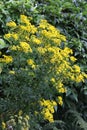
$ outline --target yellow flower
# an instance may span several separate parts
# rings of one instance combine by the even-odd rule
[[[63,105],[63,101],[61,96],[58,96],[58,100],[57,98],[58,104],[62,106]]]
[[[34,34],[37,32],[37,28],[33,25],[31,27],[31,33]]]
[[[46,28],[47,20],[41,20],[38,28],[46,29],[44,28]]]
[[[13,21],[11,21],[7,23],[6,26],[12,27],[16,27],[16,23]]]
[[[60,35],[60,39],[63,41],[66,41],[66,37],[64,35]]]
[[[72,66],[74,67],[73,70],[74,68],[74,72],[80,73],[80,67],[76,65]]]
[[[70,59],[71,61],[75,62],[77,59],[73,56],[71,56]]]
[[[12,50],[17,50],[17,47],[14,45],[9,48]]]
[[[57,103],[54,101],[52,101],[52,105],[55,106],[57,106]]]
[[[58,105],[57,104],[55,101],[51,100],[52,101],[48,100],[44,100],[44,98],[41,102],[40,100],[40,105],[43,106],[42,112],[41,113],[43,114],[44,118],[45,119],[49,121],[50,122],[54,122],[53,115],[54,111],[54,107]]]
[[[49,121],[50,122],[54,122],[53,115],[49,110],[48,108],[43,108],[42,112],[41,113],[44,117],[44,119]]]
[[[12,38],[11,37],[11,33],[7,33],[9,34],[5,34],[4,37],[6,39]]]
[[[83,81],[84,83],[84,76],[81,74],[76,77],[76,82],[80,82]]]
[[[17,50],[21,50],[20,47],[21,46],[16,45],[18,46],[12,45],[10,48],[10,50],[17,51]]]
[[[12,32],[11,37],[15,39],[13,40],[18,40],[18,34],[17,33],[13,33]]]
[[[32,52],[32,50],[29,44],[25,42],[20,42],[20,45],[21,49],[20,47],[21,51],[22,51],[26,53],[31,52]]]
[[[67,54],[73,54],[73,53],[72,49],[71,49],[67,47],[65,47],[63,51],[62,49],[63,54],[65,52]]]
[[[55,78],[51,78],[50,82],[51,81],[53,83],[55,83]]]
[[[20,19],[22,23],[29,24],[29,20],[28,20],[27,16],[23,15],[20,15]]]
[[[61,93],[65,93],[66,92],[65,88],[61,87],[63,88],[58,89],[58,92]]]
[[[5,62],[8,63],[12,62],[13,60],[12,56],[8,56],[4,55],[3,54]]]
[[[87,78],[87,74],[83,72],[82,75],[86,78]]]
[[[37,45],[41,44],[41,41],[37,38],[34,37],[33,40],[33,42],[37,44]]]
[[[40,47],[37,48],[38,52],[38,53],[43,54],[41,55],[45,54],[46,50],[46,48]]]
[[[25,26],[21,25],[19,26],[20,30],[26,31],[29,30],[30,33],[29,27],[28,29],[27,27]]]
[[[32,59],[28,59],[27,61],[28,65],[30,65],[32,68],[33,69],[37,68],[36,67],[36,66],[33,60]]]
[[[73,74],[69,74],[71,80],[75,81],[75,76]]]
[[[58,88],[59,88],[63,87],[63,83],[61,82],[62,81],[58,82]]]
[[[34,63],[35,62],[31,59],[30,59],[28,60],[27,61],[28,65],[33,65]]]
[[[56,38],[54,39],[52,39],[54,43],[57,43],[55,44],[60,45],[61,41],[60,39]]]
[[[3,55],[4,58],[0,58],[0,62],[3,62],[8,64],[9,63],[13,61],[13,60],[12,56],[9,56]]]

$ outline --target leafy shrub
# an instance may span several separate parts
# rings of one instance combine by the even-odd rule
[[[1,11],[0,19],[0,26],[1,30],[0,31],[0,35],[4,35],[2,34],[5,33],[10,29],[4,25],[9,21],[12,20],[19,22],[19,15],[22,13],[33,17],[32,22],[33,23],[39,23],[39,21],[41,17],[45,17],[48,21],[61,30],[61,32],[67,36],[68,43],[68,47],[73,49],[73,54],[77,59],[75,62],[80,66],[83,71],[87,72],[87,59],[86,61],[87,55],[86,53],[87,49],[87,23],[87,14],[86,16],[87,8],[87,4],[86,0],[71,1],[71,0],[64,1],[64,0],[58,1],[60,0],[44,0],[46,1],[40,0],[32,0],[34,1],[28,0],[30,1],[24,0],[18,1],[14,0],[10,1],[11,0],[4,0],[1,2],[0,0],[0,13]],[[87,88],[86,81],[87,83],[86,79],[84,83],[81,83],[77,84],[72,82],[66,83],[64,81],[64,85],[67,89],[67,92],[65,96],[63,93],[64,98],[64,102],[63,107],[59,107],[58,105],[58,110],[56,114],[57,115],[58,113],[58,119],[60,119],[64,120],[64,118],[65,112],[69,109],[75,108],[78,112],[82,114],[84,119],[87,121],[86,113],[87,101],[86,102],[87,94]],[[0,97],[2,97],[1,101],[0,102],[0,113],[2,113],[2,108],[4,112],[5,110],[6,112],[9,107],[9,106],[14,108],[14,105],[10,105],[13,103],[10,104],[10,100],[3,100],[4,95],[3,94],[3,90],[5,91],[3,87],[2,77],[1,76],[0,83]],[[0,39],[0,50],[1,50],[0,54],[1,58],[3,54],[4,55],[5,51],[7,55],[10,55],[10,51],[8,51],[8,44],[2,39]],[[2,74],[2,68],[3,64],[0,64],[0,74]],[[37,125],[37,129],[39,129],[41,127]],[[10,68],[14,68],[12,64]],[[18,110],[19,110],[17,106],[16,112]],[[71,122],[70,124],[70,130],[71,128]],[[72,129],[75,129],[75,127],[72,127]],[[61,112],[64,115],[62,116]],[[34,124],[34,122],[30,123],[33,124]],[[64,122],[67,122],[67,118],[66,121]],[[13,80],[15,80],[14,77]],[[11,110],[10,108],[9,112]],[[62,128],[63,127],[59,128],[62,129]],[[71,117],[72,119],[72,114]]]
[[[66,114],[67,121],[67,125],[69,120],[69,122],[71,127],[68,129],[74,130],[72,129],[78,130],[82,130],[80,129],[86,130],[87,128],[87,122],[83,119],[82,114],[83,113],[78,113],[76,110],[72,111],[74,110],[69,110]]]
[[[41,0],[37,0],[37,9],[51,24],[60,29],[63,34],[67,36],[67,41],[68,39],[67,46],[70,48],[72,48],[74,53],[73,54],[77,59],[76,63],[81,67],[81,69],[87,73],[87,36],[87,0],[60,0],[47,0],[45,1]],[[68,89],[65,100],[65,104],[62,112],[64,113],[69,109],[71,109],[75,107],[77,109],[78,113],[82,112],[84,119],[85,117],[87,122],[87,119],[83,113],[85,107],[86,109],[87,105],[87,99],[86,101],[87,95],[87,82],[85,79],[85,82],[78,85],[76,83],[74,84],[70,82],[69,84],[66,84],[66,86]],[[71,87],[68,87],[69,86]],[[61,110],[60,111],[61,113]]]
[[[76,1],[68,0],[67,1],[61,0],[62,1],[56,0],[51,0],[41,1],[37,0],[37,9],[50,23],[59,28],[62,32],[64,34],[67,36],[68,43],[68,47],[72,48],[74,51],[74,56],[76,56],[79,61],[77,61],[84,70],[85,71],[87,71],[87,66],[86,68],[87,61],[86,63],[87,54],[86,56],[87,46],[87,32],[86,34],[87,26],[87,14],[86,16],[87,8],[87,1],[85,0],[80,0]]]
[[[11,21],[6,24],[9,29],[8,33],[4,35],[4,38],[8,44],[8,46],[7,50],[4,55],[1,53],[0,63],[1,67],[1,81],[3,97],[0,100],[1,104],[0,105],[0,113],[2,113],[2,117],[4,118],[4,114],[7,114],[7,119],[10,114],[16,113],[20,110],[29,115],[30,119],[30,129],[40,129],[42,124],[48,122],[54,122],[54,114],[57,110],[57,106],[62,106],[63,104],[63,97],[66,92],[65,84],[71,82],[76,82],[77,84],[82,81],[84,82],[84,78],[87,77],[85,73],[81,71],[79,66],[75,64],[76,60],[77,59],[73,56],[73,52],[72,50],[62,43],[66,41],[66,37],[60,33],[60,31],[50,24],[45,20],[41,20],[38,26],[34,26],[31,21],[27,16],[23,15],[21,15],[18,23]]]

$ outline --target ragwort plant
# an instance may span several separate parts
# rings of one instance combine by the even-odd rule
[[[61,44],[66,41],[66,37],[60,33],[60,31],[50,24],[45,20],[41,20],[38,26],[36,26],[32,25],[31,20],[26,16],[21,14],[19,23],[15,23],[14,21],[11,21],[6,24],[9,29],[8,33],[4,35],[4,39],[9,43],[8,48],[5,55],[1,53],[0,64],[2,65],[1,72],[1,78],[3,90],[3,95],[1,99],[0,100],[1,104],[0,107],[0,111],[2,114],[2,119],[4,118],[4,114],[6,113],[8,118],[9,114],[14,114],[21,110],[25,113],[29,115],[30,119],[30,127],[32,130],[35,124],[35,123],[39,122],[39,124],[42,122],[54,122],[54,113],[56,112],[57,108],[58,105],[62,106],[63,104],[63,96],[67,91],[67,90],[64,85],[65,83],[74,82],[78,83],[82,81],[84,82],[84,78],[86,78],[87,76],[83,71],[82,73],[79,66],[75,64],[76,59],[73,55],[73,50],[64,45]]]
[[[61,32],[67,36],[68,44],[67,44],[69,48],[72,48],[74,53],[73,54],[77,59],[76,63],[80,66],[83,71],[87,73],[87,52],[87,14],[87,0],[60,0],[62,1],[58,0],[36,0],[37,2],[37,10],[39,10],[40,14],[44,15],[45,18],[52,24],[58,28],[60,28]],[[79,85],[75,83],[69,82],[69,84],[66,83],[66,87],[68,88],[64,102],[64,106],[62,110],[60,108],[60,110],[59,114],[61,119],[64,121],[65,114],[69,109],[73,110],[72,109],[76,111],[77,109],[77,112],[82,114],[83,120],[84,118],[86,122],[87,121],[87,117],[85,113],[86,113],[87,103],[87,81],[86,79],[84,83],[79,83]],[[70,130],[71,130],[71,125],[66,118],[66,120],[70,126]],[[63,113],[62,119],[61,117],[61,113]],[[72,129],[76,129],[74,128],[72,128]],[[72,119],[72,114],[71,117]],[[69,86],[71,87],[68,87]]]

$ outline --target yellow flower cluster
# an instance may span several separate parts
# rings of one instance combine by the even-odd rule
[[[18,40],[18,34],[16,33],[12,33],[11,36],[14,40]]]
[[[5,34],[4,37],[6,39],[12,38],[11,37],[11,33],[7,33],[9,34]]]
[[[34,34],[36,31],[36,29],[31,25],[28,26],[20,25],[20,30],[23,31]]]
[[[71,56],[70,59],[73,63],[74,62],[77,60],[74,56]]]
[[[41,44],[41,40],[35,37],[33,37],[32,39],[32,43],[33,42],[38,45]]]
[[[56,79],[55,78],[51,78],[50,82],[51,80],[51,84],[52,82],[59,94],[60,93],[65,93],[67,91],[63,84],[61,80],[56,81]]]
[[[26,53],[31,52],[32,52],[32,50],[29,44],[25,42],[20,42],[20,50]]]
[[[12,56],[3,55],[3,58],[0,58],[0,62],[4,63],[8,63],[7,64],[12,62],[13,60]]]
[[[52,101],[48,100],[44,100],[44,98],[41,102],[40,100],[40,104],[43,108],[41,113],[44,117],[44,119],[49,121],[50,122],[54,122],[53,115],[54,111],[54,107],[58,105],[57,104],[55,101],[51,100]]]
[[[60,34],[60,31],[55,28],[55,27],[50,24],[45,20],[41,20],[40,24],[39,25],[38,29],[42,31],[39,32],[46,37],[47,38],[48,38],[58,45],[60,45],[61,41],[66,41],[66,37],[65,36]]]
[[[20,20],[21,22],[26,24],[29,25],[29,21],[27,17],[28,16],[22,15],[20,15]]]
[[[78,83],[82,81],[84,82],[84,74],[82,75],[83,74],[79,74],[78,77],[75,78],[76,82]]]
[[[4,37],[4,38],[8,40],[8,39],[13,38],[14,40],[18,40],[18,34],[16,33],[7,33],[9,34],[5,34]]]
[[[27,53],[29,52],[32,53],[32,50],[30,46],[27,42],[20,42],[19,45],[14,45],[10,46],[10,50],[19,51]]]
[[[36,66],[33,60],[32,59],[28,59],[27,61],[28,65],[30,65],[34,70],[36,67]]]
[[[11,21],[7,23],[6,26],[12,27],[16,27],[16,23],[13,21]]]
[[[10,45],[10,50],[17,51],[21,50],[20,49],[20,46],[18,45],[12,45],[11,47]]]
[[[57,98],[58,104],[62,106],[63,104],[63,100],[61,96],[58,96],[58,100]]]
[[[57,86],[56,87],[57,91],[60,93],[65,93],[67,91],[62,82],[60,81],[59,81]]]
[[[32,52],[34,55],[33,47],[35,51],[36,52],[41,56],[43,57],[43,61],[39,61],[44,63],[42,64],[49,63],[51,66],[48,68],[50,73],[54,72],[56,76],[56,78],[55,79],[51,79],[55,88],[56,88],[59,93],[63,93],[66,92],[66,89],[64,88],[63,81],[69,79],[77,82],[84,81],[84,77],[87,77],[82,73],[81,72],[80,67],[77,65],[72,65],[72,61],[73,63],[77,60],[76,59],[73,55],[72,57],[73,52],[71,48],[66,47],[63,49],[62,50],[59,46],[61,45],[61,41],[66,41],[66,37],[65,36],[60,34],[60,31],[53,26],[46,21],[48,20],[41,20],[39,25],[36,27],[33,25],[31,23],[27,16],[23,15],[21,15],[20,18],[20,24],[16,25],[16,23],[12,22],[7,23],[7,26],[13,27],[15,26],[17,29],[17,31],[10,32],[12,33],[5,34],[4,38],[9,40],[10,41],[11,41],[12,37],[15,41],[14,45],[12,40],[12,45],[8,48],[13,51],[13,50],[23,52],[28,53]],[[26,59],[29,66],[31,63],[31,61],[28,59]],[[32,62],[32,68],[35,68],[35,64]],[[58,79],[57,81],[57,77],[61,77]],[[18,43],[15,45],[16,41]],[[1,60],[3,61],[4,59],[2,58]],[[13,26],[9,26],[12,25],[14,25]],[[61,82],[62,86],[60,84]],[[62,76],[62,81],[61,79]],[[40,64],[39,62],[38,64]],[[77,78],[78,77],[80,78]],[[60,86],[62,87],[59,87]]]
[[[27,25],[21,25],[19,26],[21,31],[26,31],[33,34],[37,32],[37,28],[33,25],[31,25],[30,20],[26,17],[28,16],[22,15],[20,17],[21,24],[22,23]]]
[[[38,53],[44,55],[42,54],[46,54],[44,53],[48,50],[47,49],[42,47],[38,47],[37,49]]]
[[[80,73],[80,67],[76,65],[74,65],[73,68],[74,68],[74,72]]]

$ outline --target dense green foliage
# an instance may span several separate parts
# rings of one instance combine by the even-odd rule
[[[11,0],[2,0],[4,1],[0,1],[0,29],[1,27],[0,34],[1,37],[0,42],[0,49],[2,54],[8,54],[9,56],[10,52],[8,50],[8,45],[9,41],[4,40],[2,35],[7,33],[9,29],[6,25],[6,23],[12,20],[13,20],[18,23],[20,22],[19,18],[20,14],[24,14],[30,17],[32,17],[31,22],[35,24],[37,26],[39,23],[40,19],[46,18],[44,19],[46,19],[57,28],[67,37],[67,40],[66,45],[71,48],[72,48],[74,52],[73,55],[78,59],[74,62],[79,65],[83,71],[87,72],[87,53],[86,55],[87,49],[87,4],[86,0],[60,0],[30,0],[23,0],[19,1],[15,0],[9,1]],[[69,81],[70,82],[65,82],[64,85],[67,89],[67,93],[63,95],[64,103],[62,107],[58,105],[58,109],[56,114],[54,114],[56,121],[55,123],[48,123],[42,124],[43,128],[41,128],[40,124],[38,127],[38,121],[32,129],[37,129],[55,129],[74,130],[72,129],[78,130],[82,129],[86,130],[87,128],[87,108],[87,100],[86,102],[87,94],[87,81],[86,79],[84,83],[79,83],[79,84]],[[4,78],[5,83],[15,81],[13,84],[17,85],[16,80],[13,76],[8,76],[6,80],[6,77],[1,77],[0,80],[0,93],[1,97],[0,104],[0,114],[2,110],[3,108],[3,112],[0,116],[4,118],[3,114],[7,111],[7,108],[12,113],[12,109],[16,109],[18,111],[19,109],[11,103],[8,97],[10,97],[9,93],[10,93],[11,90],[8,86],[8,90],[5,89],[2,80]],[[20,91],[15,91],[17,90],[13,87],[14,95],[20,95]],[[6,100],[4,100],[3,90],[6,94],[7,95]],[[20,108],[23,107],[22,100],[20,100]],[[2,66],[0,63],[0,73],[2,73]],[[19,77],[25,76],[23,74],[19,73]],[[8,115],[10,115],[11,114],[7,112],[7,121],[8,119]],[[4,74],[7,73],[5,67],[4,72]],[[34,124],[34,123],[35,118],[31,123]],[[15,97],[13,96],[12,100],[14,100]],[[23,93],[26,93],[26,89],[25,92]],[[12,86],[11,83],[10,86]],[[27,96],[26,99],[27,101]],[[25,112],[27,111],[26,109]],[[67,117],[69,116],[70,118]]]

